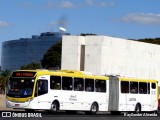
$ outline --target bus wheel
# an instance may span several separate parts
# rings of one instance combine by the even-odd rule
[[[90,114],[96,114],[98,110],[98,104],[97,103],[93,103],[91,106],[90,112],[92,113]]]
[[[137,104],[135,108],[135,113],[140,113],[141,111],[141,105],[139,104]]]
[[[51,112],[53,113],[57,112],[59,108],[59,104],[57,102],[53,102],[51,105]]]

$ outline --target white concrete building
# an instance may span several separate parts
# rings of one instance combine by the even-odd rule
[[[63,36],[62,49],[62,69],[76,70],[80,70],[94,73],[95,74],[101,75],[110,74],[117,74],[128,77],[146,78],[149,79],[156,79],[160,80],[160,45],[151,44],[129,40],[119,38],[104,36]]]

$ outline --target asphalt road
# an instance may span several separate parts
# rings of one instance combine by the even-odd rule
[[[19,111],[15,112],[11,111],[1,111],[0,114],[0,120],[32,120],[118,120],[129,120],[133,119],[138,120],[152,120],[150,119],[159,120],[160,118],[160,113],[157,114],[153,113],[143,113],[139,114],[127,113],[123,113],[120,115],[111,115],[109,112],[99,113],[96,115],[86,115],[82,112],[78,112],[77,114],[73,114],[69,115],[64,112],[59,112],[55,114],[49,114],[45,112],[26,113],[23,111]]]

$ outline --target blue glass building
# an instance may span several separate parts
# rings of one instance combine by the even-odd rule
[[[32,62],[40,63],[40,61],[43,57],[44,53],[54,44],[58,41],[61,40],[63,35],[69,35],[69,33],[59,32],[45,32],[47,33],[42,33],[39,35],[33,35],[32,38],[21,38],[17,40],[12,40],[3,42],[2,44],[2,48],[1,65],[1,69],[2,71],[8,69],[6,70],[11,70],[11,71],[15,70],[20,69],[20,67],[28,64]]]

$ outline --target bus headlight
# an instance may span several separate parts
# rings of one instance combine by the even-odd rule
[[[30,102],[34,99],[32,98],[28,98],[30,99],[26,100],[26,102]]]

